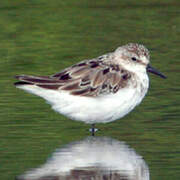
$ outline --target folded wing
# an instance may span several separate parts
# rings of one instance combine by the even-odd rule
[[[118,66],[119,65],[106,64],[102,61],[96,59],[94,60],[89,60],[79,63],[51,76],[32,76],[24,75],[14,76],[20,81],[15,83],[16,86],[27,85],[33,85],[38,86],[42,88],[60,91],[66,91],[73,95],[82,96],[90,96],[94,97],[103,94],[116,93],[120,89],[126,87],[132,75],[127,71]]]

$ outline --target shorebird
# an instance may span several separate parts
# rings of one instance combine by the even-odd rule
[[[44,98],[52,107],[56,111],[64,115],[73,120],[82,121],[89,124],[92,124],[92,135],[94,135],[94,123],[105,123],[117,120],[123,117],[135,108],[142,100],[148,91],[149,83],[149,78],[147,72],[150,72],[163,78],[167,78],[161,72],[150,66],[150,57],[148,49],[142,45],[134,43],[129,43],[129,44],[119,47],[113,52],[91,59],[82,61],[63,70],[53,75],[47,76],[42,76],[20,75],[15,76],[19,81],[15,83],[15,86],[28,92]]]

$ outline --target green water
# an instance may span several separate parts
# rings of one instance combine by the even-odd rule
[[[64,1],[58,0],[44,1],[46,0],[18,0],[14,1],[6,0],[1,0],[0,7],[0,75],[1,79],[0,98],[0,179],[4,180],[11,179],[27,170],[38,166],[44,163],[48,156],[58,147],[65,144],[82,139],[90,133],[86,130],[90,127],[83,123],[72,121],[58,114],[51,110],[49,105],[40,98],[15,88],[13,76],[19,74],[48,75],[52,74],[81,60],[88,58],[92,58],[113,50],[119,46],[131,42],[136,42],[144,44],[151,52],[151,64],[169,77],[165,80],[150,74],[151,84],[148,94],[141,104],[132,112],[121,120],[106,124],[96,124],[100,130],[97,134],[99,136],[108,136],[127,143],[139,154],[143,156],[149,167],[152,180],[180,180],[180,167],[179,163],[180,159],[180,135],[179,131],[180,127],[179,121],[180,113],[180,56],[179,51],[180,43],[180,0],[175,0],[129,1],[108,0],[95,1],[81,0],[77,1],[69,0]]]

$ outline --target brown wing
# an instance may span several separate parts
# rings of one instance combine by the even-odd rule
[[[131,78],[130,73],[125,70],[124,70],[117,65],[112,65],[106,64],[102,61],[99,59],[91,59],[93,60],[88,60],[67,68],[64,70],[51,76],[40,76],[36,77],[32,76],[27,76],[23,75],[21,76],[17,76],[15,77],[21,81],[17,82],[16,85],[29,84],[33,84],[46,89],[62,90],[67,91],[74,95],[87,96],[97,96],[101,94],[116,93],[119,89],[124,87],[127,85],[128,81]]]

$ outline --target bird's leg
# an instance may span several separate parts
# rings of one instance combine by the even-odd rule
[[[91,131],[93,137],[95,134],[95,124],[92,124],[92,126]]]
[[[90,131],[92,136],[95,136],[95,132],[99,130],[96,128],[95,129],[95,124],[92,124],[90,129],[88,130]]]

